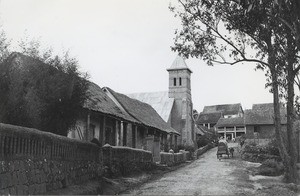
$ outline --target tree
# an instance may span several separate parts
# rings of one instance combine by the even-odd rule
[[[0,64],[0,72],[6,77],[0,78],[0,83],[1,87],[0,91],[1,105],[0,118],[1,122],[17,125],[31,127],[61,135],[67,136],[69,129],[74,126],[82,110],[83,104],[87,97],[87,92],[88,86],[87,75],[78,71],[78,61],[70,56],[68,51],[62,57],[52,55],[52,50],[48,49],[44,51],[41,50],[39,41],[32,41],[27,46],[24,40],[21,44],[21,49],[22,53],[12,53],[4,62]]]
[[[10,49],[9,51],[10,42],[6,36],[5,32],[3,31],[5,30],[0,29],[0,63],[6,58],[8,57],[9,53]]]
[[[278,24],[276,13],[277,9],[272,1],[245,1],[183,0],[179,0],[179,6],[170,8],[182,22],[182,30],[176,32],[175,45],[172,49],[187,57],[196,57],[201,58],[207,61],[208,65],[221,64],[228,64],[233,65],[242,62],[257,62],[257,69],[266,69],[274,99],[274,119],[275,123],[276,137],[279,142],[281,155],[286,169],[286,179],[290,182],[295,182],[299,180],[295,173],[295,162],[292,157],[296,154],[292,149],[293,143],[290,128],[293,123],[292,116],[288,117],[288,140],[290,144],[288,148],[285,145],[281,130],[281,125],[279,97],[280,95],[279,89],[284,90],[284,83],[288,84],[288,103],[289,105],[293,97],[292,94],[294,91],[290,84],[295,81],[286,76],[291,76],[286,62],[288,58],[290,59],[288,65],[296,65],[295,55],[299,50],[295,47],[293,53],[289,53],[289,57],[285,56],[288,50],[292,49],[295,39],[284,39],[288,33],[287,28],[283,25]],[[247,55],[249,51],[255,52],[255,55]],[[288,115],[293,108],[288,105]],[[288,17],[286,10],[282,16]]]

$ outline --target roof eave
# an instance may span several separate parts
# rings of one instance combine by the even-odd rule
[[[165,70],[170,71],[183,70],[188,70],[190,73],[194,73],[190,70],[192,69],[186,68],[169,68]]]

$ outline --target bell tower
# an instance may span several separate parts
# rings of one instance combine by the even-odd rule
[[[189,69],[184,60],[181,56],[177,56],[169,69],[166,70],[169,72],[169,98],[174,98],[174,105],[172,111],[171,122],[171,126],[177,130],[182,134],[178,139],[177,143],[184,145],[194,145],[195,137],[193,122],[192,117],[192,110],[193,108],[191,94],[191,75],[192,71]]]

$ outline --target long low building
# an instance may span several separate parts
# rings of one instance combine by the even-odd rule
[[[164,150],[175,149],[177,146],[177,138],[180,134],[168,125],[150,105],[128,97],[125,95],[118,93],[107,87],[102,89],[97,85],[91,82],[88,90],[89,97],[84,104],[81,116],[77,121],[76,126],[69,132],[68,137],[76,139],[91,141],[94,137],[99,140],[99,145],[109,144],[116,146],[125,146],[152,151],[155,161],[159,161],[160,158],[159,153]]]

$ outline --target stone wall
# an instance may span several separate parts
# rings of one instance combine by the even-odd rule
[[[198,160],[199,157],[200,156],[208,150],[212,148],[214,146],[211,144],[209,144],[205,146],[198,149],[194,152],[195,154],[195,158],[196,156]]]
[[[0,194],[24,195],[33,194],[40,194],[72,185],[82,183],[101,175],[102,167],[102,153],[100,148],[94,144],[71,139],[53,134],[32,129],[4,124],[0,123]]]
[[[160,154],[161,158],[161,162],[159,163],[164,164],[168,166],[171,166],[186,162],[186,161],[191,159],[191,153],[188,151],[180,150],[179,153],[174,153],[173,149],[168,152],[161,152]]]
[[[116,176],[125,175],[137,172],[144,170],[150,170],[152,167],[153,161],[153,157],[151,152],[149,151],[127,147],[121,146],[111,146],[107,144],[103,146],[103,163],[106,175],[111,176]]]

